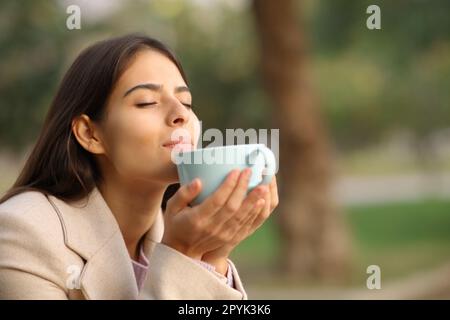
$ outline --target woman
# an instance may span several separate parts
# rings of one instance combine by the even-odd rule
[[[74,62],[63,79],[46,118],[42,131],[17,181],[0,202],[0,299],[246,299],[246,295],[235,267],[228,257],[237,244],[257,229],[271,213],[278,201],[275,178],[269,186],[259,186],[246,196],[250,171],[233,171],[216,192],[198,206],[187,206],[201,190],[201,182],[197,179],[178,189],[168,202],[168,186],[178,182],[177,172],[170,156],[174,141],[170,138],[173,131],[182,127],[193,135],[198,120],[192,108],[192,99],[182,67],[173,54],[159,41],[140,35],[129,35],[97,43],[83,51]]]

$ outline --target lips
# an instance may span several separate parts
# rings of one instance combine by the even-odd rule
[[[173,140],[165,142],[162,146],[166,148],[172,149],[177,148],[177,150],[182,151],[191,150],[193,149],[193,145],[191,141],[188,139],[179,138],[181,139],[174,141]]]
[[[182,141],[173,141],[163,144],[163,147],[167,147],[172,148],[176,146],[177,145],[182,144]]]

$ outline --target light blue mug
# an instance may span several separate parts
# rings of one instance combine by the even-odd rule
[[[269,184],[276,171],[276,161],[273,152],[263,144],[250,144],[246,145],[233,145],[199,149],[180,153],[176,162],[180,185],[184,185],[190,183],[194,178],[199,178],[202,183],[202,191],[193,201],[190,205],[196,205],[200,203],[215,191],[225,180],[228,174],[234,169],[244,170],[246,168],[250,168],[252,172],[248,187],[247,193],[260,184]]]

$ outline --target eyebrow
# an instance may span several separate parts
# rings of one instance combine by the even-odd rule
[[[145,89],[153,91],[159,91],[162,89],[163,85],[151,83],[143,83],[145,84],[140,84],[135,86],[131,88],[126,91],[123,97],[125,97],[131,93],[132,92],[139,89]],[[189,88],[186,86],[177,86],[175,89],[175,93],[186,92],[190,92]]]

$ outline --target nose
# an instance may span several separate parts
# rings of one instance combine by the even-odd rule
[[[170,102],[170,109],[167,116],[167,123],[168,125],[173,127],[177,127],[185,125],[189,121],[191,114],[190,110],[176,99],[174,99],[175,101]]]

